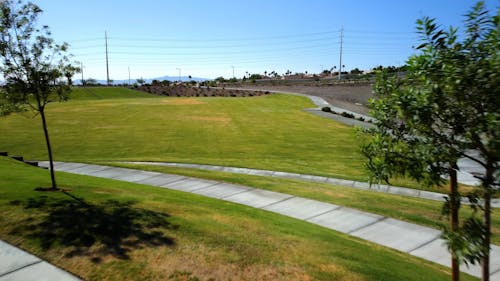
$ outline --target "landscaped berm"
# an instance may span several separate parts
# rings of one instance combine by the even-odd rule
[[[171,190],[136,184],[57,172],[58,185],[64,191],[50,192],[39,191],[51,185],[48,170],[30,166],[6,157],[0,157],[0,238],[9,242],[87,280],[414,280],[449,280],[449,269],[421,259],[295,219],[236,204]],[[162,161],[210,164],[304,173],[359,180],[367,180],[359,152],[355,129],[302,111],[313,106],[306,98],[277,94],[255,97],[214,97],[180,98],[160,97],[121,88],[74,88],[71,101],[49,105],[46,112],[53,145],[55,160],[126,165],[119,161]],[[176,168],[144,168],[140,168],[213,179],[282,192],[354,208],[436,228],[440,228],[439,202],[292,180]],[[0,150],[23,156],[27,159],[46,159],[43,134],[30,112],[0,118]],[[493,242],[499,245],[500,216],[493,212]],[[400,178],[397,183],[413,187],[419,187],[414,183]],[[462,280],[478,280],[463,273]]]

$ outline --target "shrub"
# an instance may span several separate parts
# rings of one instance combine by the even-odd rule
[[[321,110],[324,112],[332,112],[331,108],[329,107],[323,107]]]
[[[352,118],[350,119],[354,118],[354,115],[350,113],[346,112],[342,112],[341,115],[342,116],[348,118]]]

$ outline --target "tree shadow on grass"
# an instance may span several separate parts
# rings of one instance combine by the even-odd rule
[[[134,249],[166,245],[170,246],[174,245],[174,240],[164,234],[164,230],[176,228],[168,222],[168,214],[138,208],[133,206],[133,202],[121,202],[114,200],[108,200],[100,203],[90,204],[81,199],[76,200],[70,199],[57,199],[46,196],[34,197],[23,202],[19,201],[11,202],[12,204],[23,205],[25,209],[37,209],[43,214],[40,219],[29,218],[21,222],[11,233],[40,241],[40,245],[44,251],[59,245],[70,249],[66,256],[89,256],[93,262],[100,262],[103,257],[109,255],[122,259],[129,259],[128,253]]]

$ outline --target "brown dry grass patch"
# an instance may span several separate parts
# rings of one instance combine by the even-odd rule
[[[182,98],[178,99],[166,99],[162,100],[162,103],[166,103],[172,105],[198,105],[207,103],[199,100],[200,99],[186,98]]]
[[[191,120],[201,121],[218,122],[224,123],[228,123],[233,119],[226,117],[207,116],[191,116],[187,118]]]
[[[183,277],[199,278],[199,280],[250,280],[279,281],[296,280],[307,281],[312,279],[310,275],[302,269],[292,265],[284,264],[275,264],[253,263],[247,264],[232,260],[228,257],[219,249],[213,248],[209,248],[201,244],[193,244],[180,247],[174,250],[165,248],[155,256],[148,257],[148,268],[146,271],[153,272],[158,276],[163,276],[166,278],[178,277],[185,276]],[[180,281],[185,279],[178,278]]]

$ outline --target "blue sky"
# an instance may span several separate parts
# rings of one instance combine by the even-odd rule
[[[88,0],[82,1],[64,0],[34,0],[44,11],[39,22],[50,26],[55,40],[69,42],[75,59],[83,63],[85,78],[106,79],[104,39],[105,30],[108,37],[110,79],[128,79],[128,67],[132,78],[152,78],[166,75],[177,76],[180,68],[182,75],[209,78],[221,76],[228,78],[232,76],[234,66],[235,77],[242,77],[246,72],[259,73],[275,71],[281,74],[287,71],[316,73],[339,65],[340,30],[343,26],[343,63],[347,70],[354,68],[370,69],[378,65],[401,65],[414,52],[412,47],[418,43],[415,31],[415,21],[422,16],[435,17],[442,26],[461,26],[463,16],[475,2],[464,0],[333,0],[315,1],[279,0],[269,1],[186,0],[178,1],[145,0],[139,1],[124,0],[118,1]],[[498,8],[498,0],[487,0],[487,5],[491,12]]]

